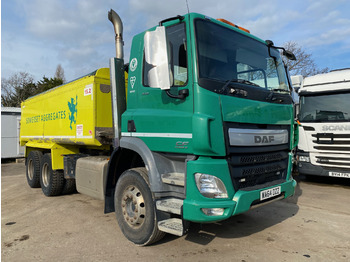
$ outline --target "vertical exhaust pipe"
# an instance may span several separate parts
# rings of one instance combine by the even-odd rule
[[[120,17],[119,16],[112,8],[108,13],[108,18],[112,23],[114,27],[115,35],[116,56],[116,58],[121,59],[123,59],[123,44],[124,46],[123,37],[123,24]]]
[[[114,27],[115,35],[116,57],[110,58],[110,71],[111,89],[112,109],[112,113],[114,134],[114,138],[113,145],[115,149],[119,148],[120,144],[121,136],[121,115],[125,112],[126,108],[125,78],[124,63],[123,44],[124,46],[123,37],[123,25],[120,17],[115,11],[111,9],[108,13],[108,18],[112,23]],[[114,211],[114,204],[113,196],[107,196],[106,194],[105,209],[106,212]]]

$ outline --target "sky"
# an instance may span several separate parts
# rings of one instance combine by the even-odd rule
[[[112,8],[120,15],[124,26],[124,43],[125,61],[129,60],[130,47],[133,36],[154,26],[160,21],[166,18],[187,13],[186,0],[48,0],[1,0],[1,78],[7,78],[20,71],[29,72],[37,82],[44,76],[53,78],[58,64],[63,67],[67,81],[75,79],[102,67],[108,67],[109,58],[115,56],[114,34],[113,27],[107,17],[108,10]],[[248,29],[254,35],[264,40],[268,39],[273,40],[276,46],[281,46],[288,41],[295,41],[307,52],[311,54],[316,64],[319,68],[339,69],[349,67],[350,55],[350,0],[296,0],[292,1],[278,0],[187,0],[190,12],[201,13],[213,18],[223,18]]]

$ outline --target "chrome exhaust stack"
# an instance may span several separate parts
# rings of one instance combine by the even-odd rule
[[[124,46],[123,37],[123,24],[120,17],[119,16],[112,8],[108,13],[108,18],[112,23],[114,27],[115,35],[116,56],[116,58],[121,59],[123,59],[124,54],[123,53],[123,44]]]
[[[119,148],[120,144],[121,134],[121,115],[125,112],[126,108],[125,77],[124,63],[123,44],[124,46],[123,37],[123,25],[120,17],[115,11],[111,9],[108,13],[108,18],[112,23],[114,27],[115,35],[116,57],[110,58],[110,71],[111,89],[112,109],[112,113],[114,134],[114,138],[113,145],[115,149]],[[105,212],[110,212],[114,211],[114,204],[113,196],[106,196],[105,207]]]

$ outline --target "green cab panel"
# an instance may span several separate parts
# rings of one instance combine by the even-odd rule
[[[196,95],[194,98],[194,112],[192,124],[193,124],[193,153],[197,155],[210,156],[226,156],[224,132],[223,126],[221,110],[220,99],[219,95],[202,88],[196,84],[194,84],[194,88]]]
[[[293,116],[293,105],[286,105],[276,104],[251,100],[232,97],[226,96],[221,96],[222,104],[222,108],[223,120],[228,122],[245,123],[263,124],[284,125],[292,125]]]

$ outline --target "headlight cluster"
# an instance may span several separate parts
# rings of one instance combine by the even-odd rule
[[[195,179],[197,187],[201,194],[206,197],[211,198],[228,198],[228,196],[226,188],[222,180],[217,177],[211,175],[200,173],[196,173],[195,175]]]
[[[299,161],[302,162],[310,162],[310,157],[306,156],[299,156]]]

